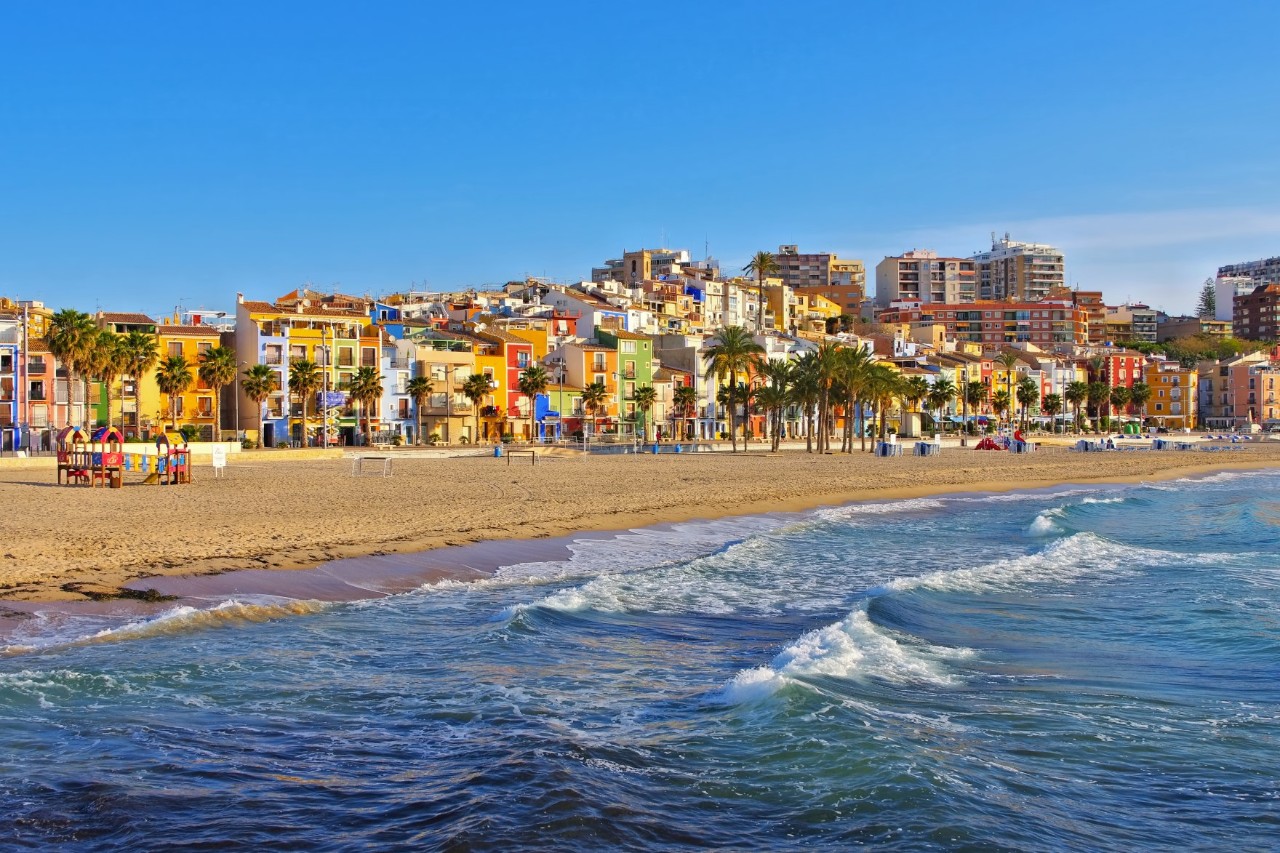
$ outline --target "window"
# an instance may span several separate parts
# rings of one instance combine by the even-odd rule
[[[398,400],[398,419],[407,419],[409,416],[409,400],[406,398],[402,398]]]
[[[198,417],[205,418],[213,417],[213,399],[210,397],[199,397],[197,400],[197,411]]]
[[[348,346],[338,348],[338,367],[350,367],[354,366],[354,352],[353,348]]]
[[[602,353],[597,353],[594,355],[593,370],[598,371],[604,371],[606,368],[606,356]]]
[[[289,355],[290,361],[300,361],[306,359],[306,349],[304,345],[291,345],[289,349]]]
[[[530,353],[522,350],[517,352],[517,366],[522,369],[529,367],[530,361]]]
[[[377,350],[373,348],[361,348],[361,366],[370,367],[376,367],[378,363]]]
[[[197,342],[197,354],[199,355],[207,353],[213,348],[213,343],[206,341]]]
[[[621,352],[625,354],[634,354],[636,351],[636,341],[632,340],[621,341]]]
[[[40,356],[30,358],[28,365],[28,373],[46,373],[46,367],[44,357]]]
[[[278,365],[282,364],[282,346],[277,344],[269,344],[264,347],[263,363],[269,365]]]
[[[183,356],[183,347],[181,341],[170,341],[167,346],[167,352],[169,356]]]
[[[447,374],[446,365],[438,364],[432,364],[430,367],[430,378],[435,382],[445,382],[447,379]]]
[[[43,380],[32,380],[29,386],[29,399],[33,401],[42,401],[46,399],[45,394],[45,384]]]

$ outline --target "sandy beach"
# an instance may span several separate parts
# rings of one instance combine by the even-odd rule
[[[152,576],[197,575],[247,569],[298,569],[346,557],[411,552],[492,540],[534,539],[692,519],[802,509],[864,500],[901,498],[956,491],[998,491],[1073,483],[1127,482],[1170,478],[1226,469],[1268,468],[1280,464],[1280,442],[1264,442],[1230,454],[1183,451],[1082,454],[1051,446],[1029,456],[952,449],[934,457],[875,458],[867,454],[818,456],[801,451],[622,456],[585,456],[568,452],[539,457],[537,464],[484,457],[395,459],[393,476],[351,476],[350,460],[254,456],[234,459],[226,479],[213,479],[207,466],[197,466],[195,484],[183,487],[146,487],[130,483],[118,490],[55,486],[52,469],[0,469],[0,501],[9,510],[0,521],[0,601],[70,601],[117,592],[122,585]]]

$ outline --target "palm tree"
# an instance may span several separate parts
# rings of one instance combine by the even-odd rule
[[[732,452],[737,452],[736,431],[736,402],[733,398],[736,394],[739,373],[746,374],[753,366],[757,357],[765,353],[764,348],[755,342],[750,334],[743,327],[731,326],[720,330],[717,336],[717,343],[709,348],[706,354],[708,365],[706,380],[720,383],[727,379],[730,390],[729,421]]]
[[[1045,395],[1041,403],[1041,410],[1050,417],[1054,425],[1053,430],[1056,433],[1056,417],[1062,410],[1063,398],[1056,393]]]
[[[422,410],[433,391],[433,382],[428,376],[416,376],[406,384],[406,392],[414,400],[418,431],[418,444],[422,443],[423,422]]]
[[[922,376],[912,376],[903,382],[902,398],[909,411],[916,411],[919,406],[929,395],[931,386],[928,380]]]
[[[200,354],[199,359],[198,376],[212,389],[214,398],[214,418],[215,422],[214,441],[221,441],[220,390],[233,382],[237,372],[236,354],[230,347],[216,346]]]
[[[1006,412],[1009,411],[1012,402],[1008,392],[1004,390],[999,390],[993,393],[991,400],[991,406],[998,419],[1001,419]]]
[[[697,390],[691,386],[681,386],[676,388],[673,394],[673,403],[676,410],[681,413],[681,417],[686,420],[685,429],[681,431],[687,436],[690,431],[688,421],[693,419],[698,400]]]
[[[263,422],[263,403],[279,388],[279,374],[269,366],[264,364],[256,364],[244,370],[241,385],[242,392],[257,404],[259,425],[258,436],[258,446],[262,448]]]
[[[797,360],[794,366],[791,394],[793,403],[799,408],[803,416],[807,453],[813,453],[813,419],[820,397],[820,393],[816,353],[809,352],[803,355]]]
[[[85,365],[88,371],[103,383],[106,399],[106,426],[111,427],[112,388],[120,374],[127,369],[126,357],[122,347],[122,337],[108,330],[98,330],[96,338],[87,354]]]
[[[1144,382],[1136,382],[1129,388],[1130,396],[1130,402],[1138,411],[1145,427],[1146,413],[1145,407],[1151,396],[1152,391],[1149,385]]]
[[[49,322],[45,337],[45,342],[51,354],[68,372],[70,378],[80,377],[83,382],[85,412],[86,422],[88,413],[88,373],[86,369],[87,358],[97,339],[98,330],[93,320],[88,314],[72,309],[63,309],[53,315]],[[68,398],[68,425],[70,422],[71,402]]]
[[[1073,407],[1073,425],[1078,430],[1080,419],[1080,407],[1089,398],[1089,386],[1086,382],[1077,380],[1068,384],[1065,394],[1065,401]]]
[[[789,361],[775,361],[761,360],[757,367],[758,375],[767,383],[755,391],[755,398],[758,405],[764,410],[771,439],[772,451],[777,452],[783,428],[783,416],[785,408],[791,403],[791,387],[796,374],[796,365]]]
[[[524,370],[519,376],[518,385],[520,392],[529,399],[529,439],[533,441],[534,429],[533,424],[535,413],[537,396],[544,393],[550,383],[550,377],[544,368],[540,365],[534,364]]]
[[[757,283],[757,332],[763,332],[763,298],[764,278],[777,273],[780,269],[773,255],[765,250],[756,253],[750,262],[742,268],[744,272],[755,275]]]
[[[608,388],[604,382],[597,381],[589,384],[583,390],[581,397],[583,408],[590,412],[592,421],[592,434],[596,434],[596,420],[599,409],[605,405],[611,394]]]
[[[383,394],[382,377],[377,368],[372,366],[360,366],[348,382],[347,392],[349,397],[358,403],[359,409],[357,425],[362,415],[364,422],[364,444],[369,445],[371,436],[371,423],[370,410],[376,407]]]
[[[1101,405],[1108,400],[1110,395],[1110,387],[1103,381],[1094,381],[1087,384],[1087,402],[1092,413],[1091,416],[1094,420],[1094,431],[1099,430],[1098,421],[1101,416]]]
[[[973,413],[974,421],[976,425],[978,415],[984,402],[988,399],[988,386],[980,380],[970,380],[963,390],[966,405]],[[963,424],[965,431],[969,432],[969,424]]]
[[[829,450],[833,403],[833,392],[839,376],[846,376],[852,368],[845,360],[849,358],[858,358],[853,353],[860,351],[866,356],[866,352],[860,348],[843,348],[830,341],[822,343],[814,354],[813,369],[818,388],[817,437],[817,452],[823,453]]]
[[[302,446],[306,446],[308,442],[308,399],[323,386],[323,378],[318,363],[304,359],[300,359],[290,362],[288,382],[291,395],[296,394],[301,402],[301,440]]]
[[[657,391],[650,385],[646,385],[635,388],[633,398],[637,409],[641,414],[641,441],[647,440],[647,431],[648,413],[656,403],[657,397]]]
[[[1016,385],[1016,399],[1021,408],[1021,422],[1023,431],[1027,429],[1027,408],[1040,400],[1040,390],[1039,383],[1030,376],[1023,376]]]
[[[1015,392],[1014,376],[1020,360],[1016,351],[1011,349],[1003,351],[995,360],[1004,368],[1007,394],[1006,398],[1011,408]]]
[[[157,339],[153,334],[136,330],[126,333],[120,345],[126,361],[126,370],[133,379],[135,394],[135,428],[137,435],[141,436],[141,421],[140,388],[143,374],[152,369],[159,361],[159,355]]]
[[[156,372],[156,381],[160,391],[169,397],[170,404],[169,409],[174,431],[178,431],[177,412],[177,396],[185,392],[195,380],[189,364],[182,355],[166,357],[160,364]]]
[[[478,373],[469,375],[464,382],[462,388],[463,393],[470,401],[472,405],[475,423],[475,442],[479,443],[480,439],[479,420],[479,403],[492,391],[492,381],[488,375]]]
[[[1131,399],[1131,389],[1122,385],[1117,385],[1111,389],[1110,398],[1111,414],[1113,418],[1117,409],[1123,415]]]
[[[890,366],[882,364],[873,364],[869,370],[867,381],[867,396],[873,403],[879,418],[879,440],[884,441],[887,430],[887,410],[892,404],[894,398],[900,396],[902,392],[903,377]]]
[[[944,408],[957,396],[957,389],[955,384],[949,376],[944,375],[936,378],[930,387],[928,398],[928,403],[938,414],[938,424],[942,423]]]
[[[873,357],[864,347],[841,347],[834,352],[833,357],[835,368],[832,378],[833,397],[841,401],[845,413],[841,452],[852,453],[854,423],[858,423],[860,448],[865,451],[866,431],[862,424],[862,415],[867,399],[874,399],[872,381],[876,365]],[[826,444],[827,440],[823,435],[825,429],[820,434],[821,450],[829,449]]]

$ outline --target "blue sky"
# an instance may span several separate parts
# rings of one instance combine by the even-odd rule
[[[532,274],[572,282],[620,251],[664,242],[739,268],[756,251],[786,243],[876,261],[915,247],[962,255],[987,247],[992,231],[1063,247],[1072,284],[1178,311],[1192,310],[1201,282],[1221,264],[1280,254],[1280,65],[1274,61],[1280,4],[1255,2],[887,3],[94,4],[49,2],[0,5],[0,294],[63,306],[168,312],[176,307],[231,308],[236,291],[267,300],[305,283],[357,293],[484,286]]]

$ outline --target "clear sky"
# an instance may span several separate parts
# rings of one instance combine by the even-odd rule
[[[991,231],[1063,247],[1071,283],[1179,312],[1192,310],[1201,282],[1221,264],[1280,254],[1280,2],[745,3],[66,3],[51,1],[0,4],[0,294],[61,307],[169,312],[176,306],[230,309],[236,292],[267,300],[305,283],[357,293],[484,286],[533,274],[572,282],[623,250],[664,244],[713,254],[730,270],[783,243],[865,259],[869,270],[883,257],[917,247],[965,255],[989,246]]]

